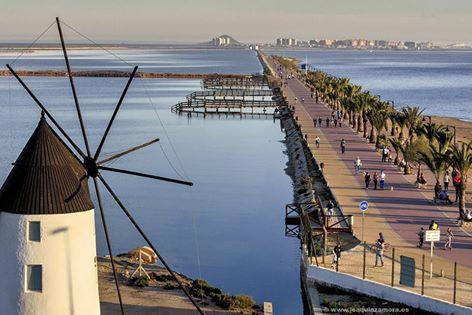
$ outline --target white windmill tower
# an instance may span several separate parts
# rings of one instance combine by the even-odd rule
[[[81,149],[60,125],[10,65],[5,65],[43,113],[38,126],[15,163],[11,172],[0,191],[0,264],[6,271],[0,279],[0,314],[17,315],[68,315],[94,315],[100,313],[99,304],[96,259],[94,213],[87,182],[92,180],[113,273],[121,315],[125,314],[118,273],[116,268],[100,190],[100,182],[110,195],[176,282],[200,314],[205,313],[176,274],[170,267],[141,227],[102,175],[102,171],[123,174],[191,186],[192,182],[107,166],[103,164],[159,141],[155,139],[104,159],[101,158],[101,152],[133,78],[137,75],[137,65],[129,74],[128,80],[95,152],[90,148],[61,27],[63,23],[56,18],[64,58],[85,149]],[[55,129],[50,128],[45,117],[51,122]]]
[[[0,192],[0,264],[4,271],[0,284],[0,314],[46,314],[50,315],[77,314],[100,314],[99,303],[96,258],[96,248],[94,214],[94,207],[90,199],[85,170],[73,157],[42,116],[39,124],[16,161]]]

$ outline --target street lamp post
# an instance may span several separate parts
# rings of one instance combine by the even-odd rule
[[[456,126],[449,126],[449,124],[446,128],[446,132],[449,132],[450,131],[449,127],[452,127],[453,129],[453,135],[454,147],[456,144]]]

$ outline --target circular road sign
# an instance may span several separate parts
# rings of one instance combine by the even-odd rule
[[[368,209],[368,205],[369,206],[367,201],[362,201],[361,203],[360,201],[359,208],[362,212],[364,212]]]

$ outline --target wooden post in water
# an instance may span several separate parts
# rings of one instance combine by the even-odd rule
[[[422,274],[421,291],[421,295],[424,295],[424,287],[425,271],[425,256],[423,253],[422,258]]]
[[[395,258],[395,248],[392,248],[392,261],[391,278],[391,285],[393,288],[394,284],[394,274]]]

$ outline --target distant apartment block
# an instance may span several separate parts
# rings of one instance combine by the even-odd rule
[[[276,41],[276,46],[283,47],[289,47],[296,46],[297,42],[296,41],[294,38],[278,38]]]
[[[230,36],[228,35],[222,35],[212,39],[211,44],[214,46],[219,46],[217,47],[224,46],[234,46],[241,45],[241,43],[240,43]]]

